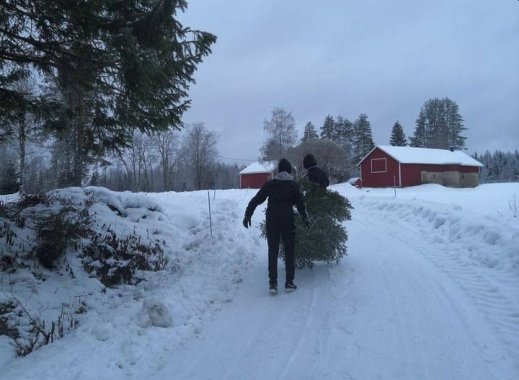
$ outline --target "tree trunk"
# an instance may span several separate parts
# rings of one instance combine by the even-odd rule
[[[18,136],[19,152],[19,169],[18,178],[19,186],[18,190],[21,196],[25,193],[25,188],[26,154],[26,130],[27,130],[25,114],[20,115]]]

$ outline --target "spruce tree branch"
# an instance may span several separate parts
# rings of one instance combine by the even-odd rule
[[[11,3],[7,2],[3,6],[7,9],[12,11],[16,13],[29,19],[31,22],[36,23],[44,19],[50,21],[44,26],[53,31],[57,34],[61,34],[63,32],[58,28],[53,25],[59,25],[63,20],[57,17],[50,17],[47,14],[43,16],[39,14],[26,9],[19,6],[19,4],[12,5]]]
[[[34,63],[55,67],[59,66],[50,60],[47,60],[42,57],[31,55],[25,54],[23,55],[4,51],[0,51],[0,59],[13,62],[20,63],[27,63],[25,64]]]
[[[56,41],[51,42],[47,43],[36,40],[34,38],[24,37],[17,34],[13,33],[8,30],[4,28],[0,28],[0,32],[12,38],[12,39],[22,41],[28,44],[40,49],[44,52],[51,54],[55,57],[57,57],[56,52],[66,56],[89,62],[96,63],[102,62],[93,58],[94,54],[88,56],[82,55],[78,55],[74,53],[69,50],[65,50],[60,48],[60,43]],[[102,50],[97,48],[92,48],[98,52],[102,52]]]

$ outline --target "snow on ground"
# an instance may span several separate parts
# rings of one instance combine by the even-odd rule
[[[95,205],[98,224],[109,223],[121,233],[136,230],[142,235],[166,240],[170,262],[164,271],[148,274],[141,284],[108,289],[81,272],[80,263],[71,253],[68,258],[76,274],[76,279],[50,272],[44,284],[27,273],[20,274],[32,287],[19,285],[20,295],[34,311],[49,312],[65,299],[82,296],[89,311],[78,316],[80,327],[56,342],[22,358],[15,359],[4,337],[0,337],[0,379],[244,379],[515,379],[519,377],[519,220],[517,213],[519,184],[491,184],[472,189],[452,189],[431,185],[400,189],[359,189],[344,183],[330,187],[349,198],[355,209],[346,225],[349,233],[348,254],[339,265],[320,264],[296,273],[297,293],[267,295],[266,245],[257,228],[263,216],[261,207],[255,211],[252,230],[240,225],[246,204],[254,194],[253,190],[210,191],[212,223],[208,219],[208,192],[145,194],[117,193],[90,187],[100,202]],[[1,297],[8,297],[6,275],[0,275]]]
[[[13,194],[3,195],[0,195],[0,202],[5,202],[3,203],[12,202],[19,200],[19,194],[17,193]]]

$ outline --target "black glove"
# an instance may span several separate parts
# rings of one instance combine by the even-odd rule
[[[303,223],[305,228],[308,229],[310,228],[310,222],[309,222],[307,217],[306,217],[304,218],[303,219]]]
[[[245,228],[247,228],[251,226],[251,217],[246,215],[243,220],[243,224]]]

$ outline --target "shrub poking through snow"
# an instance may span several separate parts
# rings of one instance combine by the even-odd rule
[[[19,202],[14,202],[6,203],[0,202],[0,271],[12,273],[15,272],[18,266],[19,256],[23,253],[25,253],[25,242],[20,236],[23,228],[25,227],[25,219],[23,216],[23,208]]]
[[[77,244],[81,238],[85,238],[89,232],[91,223],[88,210],[86,207],[81,208],[65,200],[60,200],[60,207],[36,219],[39,243],[36,249],[36,256],[44,267],[51,269],[58,258],[64,254],[65,250],[69,247]]]
[[[17,340],[20,336],[17,328],[10,326],[8,317],[11,312],[15,309],[15,303],[11,300],[5,301],[7,302],[0,303],[0,334],[8,337],[13,340]]]
[[[67,306],[63,305],[60,313],[55,321],[47,322],[38,318],[33,317],[29,312],[17,298],[13,297],[14,299],[0,305],[0,335],[5,335],[10,338],[12,343],[15,348],[17,356],[25,356],[42,346],[47,345],[64,336],[65,334],[78,327],[78,322]],[[9,319],[3,316],[13,312],[29,322],[24,326],[18,325],[14,326],[10,326]]]
[[[0,239],[5,239],[5,245],[0,245],[0,271],[5,271],[13,269],[14,260],[13,256],[4,251],[3,247],[9,248],[10,252],[16,240],[16,234],[13,230],[8,220],[0,217]]]
[[[141,237],[135,234],[131,234],[124,238],[119,238],[113,230],[108,227],[106,234],[94,233],[91,237],[91,241],[82,250],[83,261],[85,269],[89,272],[95,274],[104,285],[111,286],[124,283],[129,284],[135,284],[143,280],[136,275],[137,271],[157,271],[162,269],[166,266],[167,262],[163,249],[158,241],[146,245],[141,241]]]
[[[348,238],[343,222],[351,219],[351,204],[348,199],[334,191],[323,189],[303,178],[299,182],[302,191],[308,217],[309,227],[307,228],[299,215],[296,215],[295,224],[295,263],[297,268],[312,267],[314,262],[319,261],[338,263],[347,252],[346,242]],[[261,226],[263,236],[267,237],[264,221]],[[284,258],[284,252],[281,246],[280,256]]]

